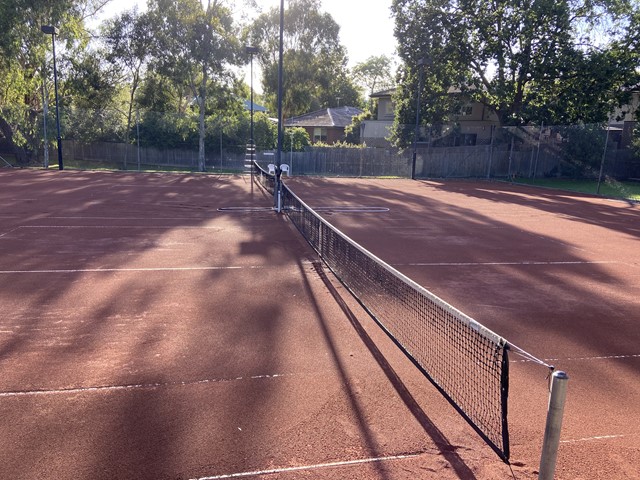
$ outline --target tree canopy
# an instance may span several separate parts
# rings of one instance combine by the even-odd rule
[[[0,0],[0,73],[4,81],[0,93],[0,149],[14,153],[23,162],[32,154],[38,155],[44,145],[42,128],[44,107],[54,103],[50,37],[39,30],[43,24],[57,26],[56,43],[62,138],[83,141],[116,141],[130,143],[134,131],[142,145],[199,148],[199,168],[204,168],[205,145],[213,140],[242,148],[248,139],[249,115],[242,103],[250,93],[241,76],[248,61],[244,52],[244,42],[255,42],[261,49],[257,60],[263,64],[263,95],[255,100],[268,106],[272,118],[276,109],[279,9],[273,9],[256,17],[245,13],[259,11],[259,4],[253,0],[150,0],[144,13],[134,9],[121,12],[98,25],[88,26],[86,21],[109,2],[101,0]],[[360,105],[361,99],[347,67],[346,52],[339,39],[339,27],[330,15],[322,12],[320,0],[290,0],[286,14],[285,87],[285,117],[328,106]],[[273,143],[271,125],[263,124],[269,116],[259,116],[262,134],[259,147],[270,148]],[[55,124],[51,109],[47,117],[49,125]],[[245,16],[232,11],[244,5]]]
[[[34,120],[42,110],[42,85],[47,72],[46,64],[51,52],[51,35],[45,35],[41,30],[41,25],[58,25],[63,23],[67,26],[57,39],[69,49],[78,49],[83,47],[88,39],[82,29],[83,19],[95,12],[97,2],[89,0],[0,0],[0,76],[3,80],[3,87],[0,91],[0,143],[24,162],[29,151],[25,146],[36,142],[37,127]]]
[[[392,62],[391,58],[385,55],[371,56],[364,61],[357,64],[353,69],[353,74],[357,83],[366,89],[366,93],[370,95],[381,89],[389,88],[393,85]]]
[[[283,114],[286,118],[322,108],[343,105],[360,105],[360,97],[347,69],[347,57],[346,52],[339,39],[339,26],[329,13],[321,13],[321,0],[290,0],[284,13],[284,38],[283,42],[284,58],[284,81]],[[258,56],[263,72],[263,88],[266,102],[272,111],[276,111],[278,85],[279,19],[279,8],[273,8],[262,14],[250,25],[248,33],[249,41],[260,49]]]
[[[424,59],[424,71],[422,117],[427,124],[443,121],[456,99],[449,93],[455,88],[465,99],[479,101],[495,113],[501,124],[600,122],[605,121],[615,105],[620,103],[628,88],[638,82],[638,4],[632,0],[525,0],[518,2],[507,0],[393,0],[392,11],[396,21],[395,33],[399,44],[399,55],[405,64],[399,75],[400,87],[398,94],[399,106],[396,136],[401,132],[400,124],[415,117],[415,108],[411,101],[417,89],[419,76],[419,60]]]

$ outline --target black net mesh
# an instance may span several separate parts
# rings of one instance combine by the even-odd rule
[[[507,341],[448,304],[379,259],[329,224],[305,204],[285,186],[282,186],[282,209],[336,276],[394,341],[504,461],[509,461],[509,447],[507,420],[508,370],[507,352],[509,347]],[[276,179],[260,170],[259,180],[272,194],[276,186]]]

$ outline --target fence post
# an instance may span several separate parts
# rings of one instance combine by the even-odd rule
[[[514,146],[515,134],[511,133],[511,143],[509,155],[508,172],[508,177],[509,181],[513,181],[512,172],[511,174],[512,166],[513,154]]]
[[[549,400],[548,410],[540,463],[538,480],[553,480],[556,463],[565,402],[566,398],[568,379],[568,375],[562,371],[553,372]]]
[[[495,125],[491,125],[491,139],[489,147],[489,159],[488,164],[487,179],[491,179],[491,172],[493,155],[494,133],[495,129]]]
[[[607,126],[605,141],[600,168],[597,185],[596,194],[600,195],[600,190],[606,157],[608,141],[609,141],[609,134],[610,128],[611,127]]]
[[[535,179],[537,174],[538,163],[540,151],[540,148],[542,137],[544,125],[544,122],[541,122],[540,130],[538,139],[536,155],[533,173],[533,179]]]

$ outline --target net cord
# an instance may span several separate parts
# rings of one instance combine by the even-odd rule
[[[404,282],[425,296],[430,300],[453,315],[469,327],[487,338],[496,344],[502,347],[508,345],[507,340],[441,299],[373,254],[346,235],[319,215],[296,195],[285,185],[283,186],[289,194],[323,224],[338,234],[341,238],[355,247],[363,254],[381,266],[390,273],[401,281]]]

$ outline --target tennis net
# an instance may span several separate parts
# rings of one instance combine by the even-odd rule
[[[375,256],[331,225],[283,185],[282,190],[282,209],[330,269],[396,344],[503,460],[509,462],[509,440],[507,420],[508,378],[508,342],[439,298]],[[276,180],[259,168],[256,173],[262,185],[272,193],[276,187]]]

